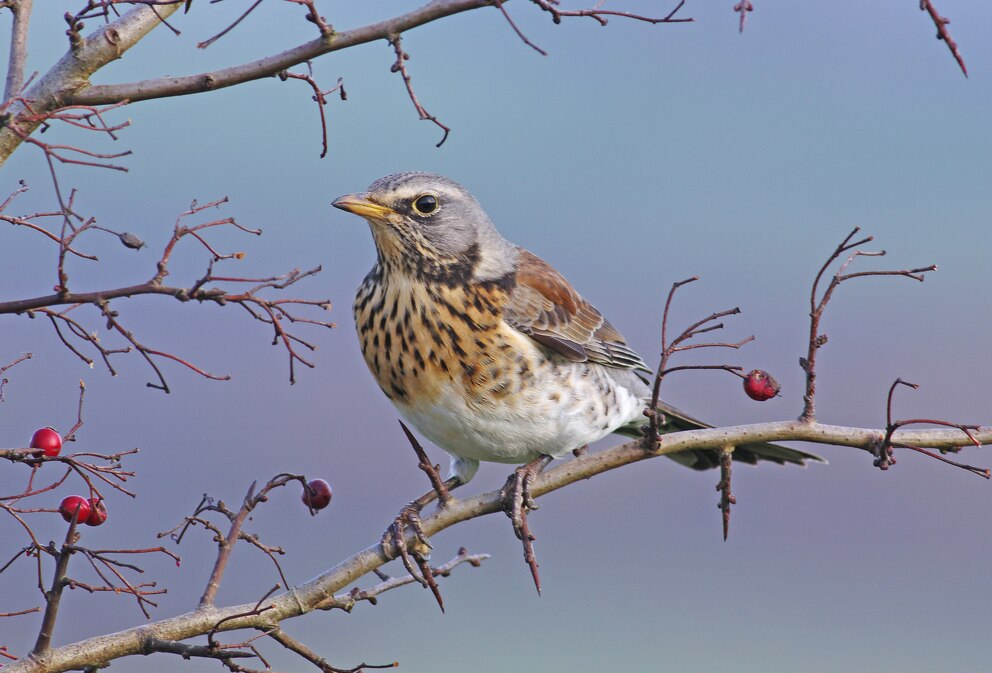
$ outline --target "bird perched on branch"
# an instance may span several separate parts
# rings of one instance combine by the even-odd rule
[[[404,427],[436,489],[406,505],[383,536],[382,547],[386,556],[400,555],[409,573],[432,591],[443,611],[443,602],[427,558],[430,545],[420,526],[419,510],[436,497],[449,500],[448,489],[471,480],[482,461],[520,464],[503,489],[504,507],[520,540],[538,593],[541,585],[526,512],[537,507],[530,493],[530,482],[551,461],[616,431],[639,436],[652,395],[646,380],[653,372],[627,344],[621,334],[548,263],[502,237],[479,204],[464,187],[438,174],[401,172],[375,181],[365,193],[340,196],[332,205],[367,219],[378,251],[378,260],[359,288],[353,309],[364,359],[377,382],[406,420],[451,456],[450,476],[443,484],[411,432]],[[753,464],[761,460],[802,465],[818,456],[768,443],[735,447],[732,458]],[[719,451],[695,450],[670,455],[675,461],[700,470],[721,465],[725,538],[729,519],[729,461],[722,465]],[[709,427],[662,402],[654,413],[661,432]],[[410,557],[405,530],[412,527],[417,545]]]
[[[653,372],[616,329],[547,262],[502,237],[475,198],[464,187],[438,174],[407,172],[387,176],[373,183],[365,193],[341,196],[332,205],[365,218],[370,225],[379,257],[357,292],[354,314],[364,359],[376,380],[404,418],[451,456],[450,476],[463,485],[475,475],[480,461],[522,464],[544,457],[558,458],[616,431],[639,435],[651,393],[645,378]],[[752,464],[762,460],[803,465],[813,454],[769,444],[737,447],[733,458]],[[696,470],[719,466],[718,451],[699,450],[669,456]],[[660,404],[667,431],[709,427],[666,404]]]

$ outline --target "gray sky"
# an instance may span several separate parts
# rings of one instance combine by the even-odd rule
[[[671,282],[696,274],[703,279],[678,295],[676,325],[737,305],[744,313],[728,322],[727,338],[758,337],[732,361],[772,372],[783,385],[783,397],[758,405],[727,375],[682,372],[664,383],[667,400],[716,424],[795,418],[801,410],[809,283],[825,256],[857,224],[890,254],[864,268],[940,267],[923,285],[903,279],[869,279],[841,287],[825,319],[817,408],[823,422],[873,427],[884,425],[885,393],[896,376],[922,385],[898,394],[895,415],[990,423],[989,374],[992,135],[989,130],[992,10],[983,3],[939,0],[972,72],[965,80],[917,3],[757,2],[742,36],[730,3],[687,3],[695,24],[650,26],[614,20],[606,28],[578,19],[557,26],[528,3],[507,3],[520,27],[551,55],[544,58],[521,43],[496,11],[477,11],[418,29],[403,37],[413,81],[423,105],[453,130],[442,149],[437,128],[416,118],[385,42],[370,44],[315,61],[315,75],[326,89],[343,76],[350,100],[328,105],[330,155],[321,161],[318,114],[303,83],[266,80],[210,94],[135,104],[116,117],[134,122],[112,149],[133,149],[126,173],[59,167],[63,187],[79,188],[78,207],[107,227],[137,233],[150,245],[137,254],[97,235],[88,244],[104,261],[70,263],[72,287],[94,289],[146,280],[177,216],[191,201],[230,197],[222,213],[266,232],[261,241],[222,233],[213,240],[249,255],[225,270],[249,276],[323,264],[325,271],[298,293],[332,300],[337,330],[308,334],[320,345],[315,368],[289,387],[285,359],[265,329],[237,311],[150,298],[117,302],[121,317],[143,339],[234,380],[215,384],[165,364],[171,396],[143,387],[149,373],[138,358],[119,358],[120,377],[89,369],[61,347],[45,322],[5,317],[0,362],[33,350],[36,359],[13,370],[0,413],[0,445],[23,445],[37,427],[72,425],[79,377],[88,384],[86,420],[77,448],[110,452],[138,446],[136,501],[110,495],[111,520],[82,540],[93,546],[145,546],[191,511],[205,491],[235,503],[251,481],[289,470],[327,478],[336,489],[332,506],[314,519],[306,515],[295,488],[279,494],[255,515],[251,530],[290,551],[282,564],[292,582],[305,580],[375,540],[399,508],[428,486],[395,421],[397,415],[364,368],[354,335],[349,303],[375,255],[366,224],[329,206],[332,199],[398,170],[436,170],[468,186],[506,236],[550,261],[619,328],[650,363],[656,361],[661,301]],[[494,555],[481,569],[461,569],[441,584],[449,612],[441,616],[428,593],[413,586],[384,596],[378,606],[296,619],[287,628],[340,666],[400,660],[403,671],[639,670],[774,672],[988,670],[989,484],[973,476],[908,453],[884,474],[860,451],[820,448],[829,466],[739,468],[730,540],[722,542],[714,473],[697,474],[664,460],[642,463],[550,495],[531,519],[545,592],[537,598],[508,521],[497,515],[437,535],[434,561],[446,561],[460,546]],[[203,52],[194,45],[224,27],[240,9],[200,2],[174,20],[181,37],[160,30],[96,78],[101,83],[204,71],[267,55],[313,36],[299,8],[268,2],[231,34]],[[5,299],[48,294],[54,279],[55,249],[27,231],[2,230],[0,284]],[[192,609],[212,560],[208,538],[198,532],[179,548],[184,565],[149,560],[147,574],[169,588],[154,620]],[[55,639],[58,644],[142,622],[142,615],[126,598],[69,593]],[[222,603],[253,601],[278,580],[265,557],[246,548],[238,552],[219,597]],[[23,177],[33,187],[13,211],[50,209],[54,200],[40,153],[24,146],[0,174],[4,195]],[[60,3],[37,3],[29,69],[45,69],[65,48]],[[320,10],[340,30],[398,13],[415,3],[324,3]],[[29,564],[0,575],[0,612],[36,604]],[[172,265],[175,283],[191,283],[206,267],[204,251],[184,243]],[[30,616],[2,621],[0,642],[23,654],[39,621]],[[476,493],[500,486],[510,468],[488,464],[466,490]],[[113,667],[159,671],[191,666],[162,655]],[[36,519],[41,539],[58,539],[65,525],[53,516]],[[4,492],[19,487],[27,470],[6,466],[0,474]],[[11,554],[21,543],[15,526],[0,519],[0,537]],[[304,665],[270,646],[273,666],[303,671]],[[988,465],[987,455],[972,451],[963,460]]]

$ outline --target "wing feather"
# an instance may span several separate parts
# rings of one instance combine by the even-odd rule
[[[630,348],[618,330],[591,304],[579,295],[563,276],[544,260],[525,250],[520,250],[515,286],[504,309],[504,320],[517,330],[572,361],[579,362],[587,361],[618,368],[651,371],[638,354]]]

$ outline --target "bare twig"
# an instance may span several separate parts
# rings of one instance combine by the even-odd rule
[[[586,17],[594,19],[602,26],[606,26],[610,17],[618,17],[652,24],[667,23],[682,23],[693,22],[693,18],[676,18],[675,16],[685,4],[685,0],[681,0],[676,7],[663,17],[654,17],[621,11],[605,10],[599,8],[572,10],[563,10],[558,8],[558,0],[530,0],[537,6],[551,15],[555,24],[561,23],[563,18],[576,17]]]
[[[927,12],[932,20],[937,30],[937,39],[944,41],[966,78],[968,77],[966,65],[955,41],[951,36],[947,27],[950,22],[950,20],[940,15],[933,4],[932,0],[920,0],[920,9]]]
[[[11,100],[20,93],[24,84],[24,71],[27,52],[27,46],[30,18],[33,4],[33,0],[18,0],[8,6],[13,15],[8,62],[8,67],[3,98],[3,102]]]
[[[397,60],[391,65],[391,72],[400,74],[404,82],[408,95],[416,110],[420,119],[430,121],[443,130],[442,139],[434,146],[439,147],[444,143],[451,129],[442,123],[434,116],[428,113],[419,100],[414,91],[411,78],[406,68],[405,61],[410,59],[409,54],[403,50],[400,35],[396,34],[387,39],[393,48]]]
[[[214,533],[218,551],[212,571],[200,600],[200,608],[212,606],[235,545],[238,540],[243,540],[265,553],[273,563],[279,575],[283,587],[290,586],[275,556],[283,554],[282,548],[268,545],[261,542],[257,535],[251,535],[243,532],[243,525],[255,507],[268,500],[268,494],[275,489],[297,481],[306,489],[307,481],[303,475],[283,473],[275,476],[256,492],[257,482],[251,484],[237,512],[232,511],[221,501],[216,501],[205,494],[191,515],[185,517],[184,521],[172,529],[158,534],[159,538],[169,536],[178,544],[191,526],[199,525]],[[224,516],[230,524],[226,533],[200,515],[214,511]]]
[[[935,265],[904,270],[892,270],[845,273],[850,264],[858,258],[866,256],[879,257],[885,255],[885,251],[867,252],[855,249],[860,246],[873,240],[871,235],[857,240],[853,240],[860,231],[860,227],[855,227],[837,247],[824,263],[815,277],[810,294],[810,324],[807,356],[800,358],[800,366],[805,373],[806,384],[804,398],[804,408],[800,420],[811,423],[815,418],[816,357],[818,350],[827,343],[827,335],[820,332],[820,324],[823,313],[834,292],[841,283],[855,278],[873,276],[900,276],[923,282],[926,273],[937,270]],[[843,255],[853,250],[839,267],[824,291],[820,294],[819,285],[829,267]]]
[[[367,669],[378,669],[393,668],[399,666],[398,662],[380,665],[373,665],[362,663],[355,667],[344,669],[333,666],[324,658],[302,643],[280,629],[274,629],[266,634],[280,644],[313,664],[324,673],[360,673]]]
[[[547,52],[528,39],[525,34],[521,31],[505,8],[504,5],[504,0],[493,0],[494,3],[501,12],[512,29],[522,41],[543,56],[548,56]]]
[[[887,425],[885,437],[879,442],[875,452],[874,465],[882,470],[886,470],[896,463],[892,449],[897,448],[909,449],[964,470],[986,479],[992,479],[992,470],[963,463],[946,458],[924,448],[910,444],[893,441],[893,434],[902,427],[919,424],[934,425],[957,429],[964,433],[975,447],[981,448],[982,444],[973,434],[979,430],[981,426],[970,424],[963,424],[937,419],[919,419],[892,420],[892,409],[894,392],[899,385],[917,390],[920,386],[897,378],[890,387],[887,397],[886,410],[886,419]],[[940,453],[957,452],[959,448],[940,449]]]
[[[702,348],[726,348],[737,349],[754,340],[754,336],[749,336],[737,342],[719,342],[685,343],[699,335],[718,330],[723,329],[723,323],[713,323],[723,317],[739,314],[741,309],[735,308],[714,313],[688,326],[680,335],[669,341],[668,336],[668,321],[673,300],[676,290],[699,279],[695,276],[672,284],[666,299],[662,320],[662,350],[659,364],[653,381],[651,401],[644,414],[649,418],[648,432],[644,440],[644,445],[647,450],[653,450],[657,447],[662,415],[657,411],[660,398],[660,386],[665,376],[673,372],[689,370],[720,370],[741,376],[742,367],[735,365],[684,365],[673,367],[668,366],[669,360],[675,353]]]
[[[262,0],[255,0],[241,15],[225,28],[217,34],[210,38],[197,44],[197,47],[201,49],[205,49],[232,30],[243,20],[260,5]]]
[[[340,609],[350,613],[357,603],[361,601],[366,601],[373,605],[377,605],[377,597],[387,591],[410,584],[419,582],[419,578],[409,573],[399,577],[390,577],[377,570],[375,571],[381,582],[367,589],[361,589],[355,588],[345,593],[340,593],[322,601],[316,605],[315,609],[325,610]],[[469,554],[465,548],[460,548],[457,555],[447,562],[433,569],[433,575],[441,577],[448,577],[455,568],[463,563],[467,563],[474,567],[479,567],[482,562],[490,558],[490,554]]]
[[[748,13],[752,12],[754,8],[752,3],[748,0],[741,0],[736,4],[734,5],[733,10],[739,14],[739,33],[743,33]]]
[[[4,375],[8,370],[20,363],[33,357],[32,353],[28,352],[4,366],[0,366],[0,403],[4,402],[4,390],[6,385],[9,381]]]
[[[77,419],[75,424],[64,434],[63,439],[64,442],[68,442],[75,441],[75,434],[83,425],[83,409],[86,386],[83,380],[79,380],[79,395],[77,409]]]
[[[196,658],[208,658],[217,659],[222,661],[237,658],[251,658],[255,657],[254,653],[237,650],[215,648],[208,646],[187,644],[174,641],[163,640],[158,638],[148,638],[145,643],[141,654],[164,653],[176,654],[185,659]]]
[[[96,225],[93,218],[86,219],[74,211],[75,190],[57,213],[38,213],[20,218],[13,218],[0,212],[0,220],[31,227],[44,234],[59,246],[57,293],[33,298],[0,302],[0,314],[41,314],[48,318],[61,342],[90,367],[95,361],[83,351],[90,349],[97,354],[111,374],[116,373],[110,356],[136,350],[154,372],[156,380],[147,385],[169,393],[169,386],[158,362],[164,359],[178,363],[201,376],[215,380],[227,380],[229,376],[212,374],[183,357],[146,345],[124,325],[111,305],[113,299],[143,295],[168,295],[180,301],[212,302],[219,305],[234,304],[242,307],[255,319],[272,327],[274,333],[273,344],[282,345],[289,357],[290,381],[295,383],[295,363],[313,368],[313,364],[302,355],[302,348],[315,351],[316,345],[305,341],[286,326],[301,323],[330,328],[334,323],[301,315],[297,309],[307,307],[328,310],[330,301],[293,298],[271,299],[262,296],[266,291],[281,291],[321,271],[320,267],[304,271],[296,269],[284,274],[265,278],[243,278],[214,274],[214,262],[243,259],[244,252],[222,252],[207,239],[208,232],[219,227],[229,227],[257,237],[262,231],[244,227],[231,218],[222,218],[196,224],[186,224],[187,219],[226,203],[226,198],[203,204],[195,203],[178,217],[172,234],[155,266],[155,274],[146,283],[91,292],[75,293],[70,288],[64,262],[68,253],[96,260],[72,247],[81,235],[93,230],[112,233],[128,248],[140,248],[144,244],[134,236]],[[193,240],[211,255],[207,273],[191,285],[183,287],[169,286],[163,282],[169,274],[169,263],[178,244],[186,238]],[[127,345],[123,348],[112,348],[104,344],[97,332],[87,328],[75,318],[81,306],[93,306],[99,311],[107,330],[120,336]],[[62,232],[50,232],[31,220],[56,216],[62,217]],[[236,291],[228,291],[213,284],[224,282],[249,287]],[[27,187],[23,185],[0,204],[0,211]],[[59,311],[52,307],[67,307]]]
[[[343,79],[339,78],[336,86],[328,91],[321,91],[313,77],[312,64],[308,60],[307,64],[308,74],[293,73],[287,70],[279,73],[278,77],[283,81],[290,79],[298,79],[306,82],[314,92],[312,99],[316,102],[320,117],[322,133],[322,151],[319,158],[325,158],[328,151],[327,128],[325,108],[327,103],[326,96],[337,91],[342,102],[347,100],[347,94],[343,86]]]

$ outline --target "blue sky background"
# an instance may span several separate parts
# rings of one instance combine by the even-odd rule
[[[869,279],[841,287],[823,322],[830,341],[820,354],[818,411],[823,422],[871,427],[883,425],[886,389],[897,376],[922,385],[897,396],[896,414],[991,423],[989,377],[992,134],[989,130],[992,10],[983,3],[939,0],[972,72],[965,80],[917,3],[761,2],[739,36],[731,2],[686,4],[694,24],[652,26],[615,20],[607,28],[576,19],[557,26],[527,2],[506,4],[522,29],[551,55],[544,58],[521,43],[495,10],[472,12],[417,29],[403,38],[421,102],[453,130],[441,149],[437,127],[418,120],[383,42],[319,58],[314,73],[327,89],[343,76],[350,100],[329,104],[330,155],[320,161],[318,114],[303,83],[265,80],[204,95],[138,103],[117,115],[133,122],[115,145],[83,137],[93,147],[134,150],[126,173],[59,167],[63,187],[79,187],[78,207],[106,227],[138,233],[150,246],[137,254],[97,235],[84,246],[105,261],[70,263],[71,284],[82,291],[148,279],[176,217],[194,199],[231,198],[222,213],[266,232],[260,241],[222,233],[211,240],[248,253],[229,273],[266,274],[323,264],[325,272],[298,292],[334,300],[335,331],[309,333],[319,344],[316,370],[299,370],[297,386],[288,385],[285,359],[265,330],[237,311],[147,298],[116,302],[122,318],[143,340],[235,378],[227,383],[207,382],[166,363],[171,396],[143,387],[149,374],[138,357],[119,358],[120,377],[89,369],[64,350],[45,322],[4,317],[0,362],[31,350],[37,358],[13,370],[0,413],[0,445],[23,446],[37,426],[73,424],[78,378],[87,381],[87,411],[78,449],[113,451],[138,446],[136,501],[110,495],[111,521],[83,537],[88,546],[145,546],[191,511],[204,491],[236,503],[250,482],[287,470],[328,478],[336,491],[331,509],[308,517],[292,488],[258,511],[250,529],[290,550],[282,565],[293,582],[307,579],[376,540],[400,506],[427,487],[388,404],[361,363],[349,308],[355,289],[375,257],[366,224],[329,206],[331,200],[399,169],[440,171],[469,187],[504,234],[552,262],[652,361],[656,358],[661,304],[671,282],[696,274],[703,279],[680,293],[673,317],[677,325],[737,305],[744,313],[728,322],[727,338],[758,337],[730,360],[774,373],[784,396],[760,405],[743,396],[736,378],[710,373],[682,373],[665,382],[666,399],[717,424],[792,419],[800,413],[809,285],[823,258],[857,224],[890,254],[863,268],[941,267],[922,285],[903,279]],[[807,469],[739,468],[730,540],[721,540],[714,473],[694,473],[665,460],[643,463],[549,495],[531,518],[545,591],[537,598],[508,521],[497,515],[437,535],[435,561],[446,561],[460,546],[494,555],[481,569],[461,569],[442,583],[449,613],[441,616],[428,593],[413,586],[384,596],[378,606],[293,620],[286,628],[340,666],[399,660],[403,671],[622,670],[778,672],[988,670],[990,484],[914,454],[883,474],[862,451],[820,448],[831,464]],[[299,8],[266,2],[235,31],[204,52],[194,47],[239,14],[239,7],[201,2],[174,21],[182,36],[160,30],[95,78],[102,83],[205,71],[261,57],[314,36]],[[5,299],[47,294],[54,281],[55,250],[36,234],[0,230],[0,288]],[[200,533],[183,543],[181,569],[166,559],[147,561],[148,575],[170,589],[153,619],[192,609],[212,562],[211,542]],[[55,641],[62,643],[142,622],[126,598],[68,593]],[[55,202],[40,153],[24,146],[0,173],[3,194],[25,178],[33,189],[11,209],[18,213],[47,209]],[[221,603],[251,602],[277,581],[266,557],[241,549],[219,594]],[[29,68],[43,70],[64,51],[63,5],[36,2]],[[341,30],[404,12],[415,3],[319,3],[323,14]],[[29,563],[0,575],[0,612],[37,604]],[[0,622],[0,642],[23,654],[33,641],[39,618],[27,616]],[[206,268],[206,253],[185,243],[172,264],[173,281],[189,284]],[[488,465],[466,491],[488,490],[502,484],[508,466]],[[189,665],[160,654],[137,663],[145,671],[173,670]],[[36,522],[40,539],[58,539],[65,526],[52,515]],[[27,471],[7,466],[0,473],[4,493],[19,487]],[[16,527],[0,519],[0,537],[11,554],[21,544]],[[274,667],[302,671],[304,663],[267,646]],[[669,5],[634,2],[637,11],[666,13]],[[986,452],[970,451],[964,460],[989,465]]]

